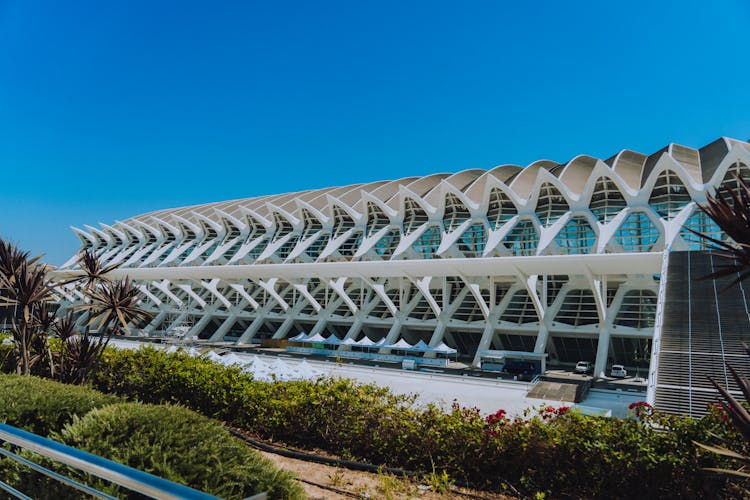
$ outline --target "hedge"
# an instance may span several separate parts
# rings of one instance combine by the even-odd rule
[[[277,469],[257,452],[232,435],[219,423],[186,408],[172,405],[157,406],[123,401],[119,396],[104,394],[92,388],[68,385],[32,376],[0,375],[0,421],[182,484],[225,498],[243,498],[267,490],[270,498],[285,499],[305,498],[302,490],[290,474]],[[34,498],[81,498],[79,493],[8,458],[0,457],[0,478]],[[133,496],[120,488],[48,460],[40,459],[43,465],[85,482],[116,496]],[[39,463],[40,457],[30,452],[19,452],[27,458]]]
[[[446,471],[452,478],[491,490],[515,489],[524,494],[601,498],[656,497],[711,497],[727,486],[723,477],[703,472],[703,467],[720,465],[716,456],[699,452],[693,441],[714,442],[717,437],[732,440],[738,436],[715,414],[699,420],[665,416],[626,420],[586,417],[573,412],[543,409],[524,418],[508,419],[502,411],[485,418],[475,409],[455,406],[447,412],[432,406],[415,408],[412,398],[394,395],[386,389],[344,380],[325,379],[296,382],[260,382],[236,368],[227,368],[204,359],[146,348],[135,351],[109,349],[92,384],[103,391],[151,402],[178,402],[206,415],[226,421],[260,437],[308,448],[318,448],[344,457],[426,473]]]
[[[87,387],[66,385],[41,378],[8,374],[0,376],[0,421],[46,437],[51,431],[61,429],[64,424],[70,422],[74,416],[81,416],[93,409],[122,401],[120,397],[105,394]]]
[[[266,491],[271,499],[305,499],[301,486],[295,482],[291,474],[276,469],[271,462],[233,436],[219,423],[180,406],[133,403],[121,403],[96,409],[66,425],[60,433],[52,434],[54,438],[66,444],[158,476],[225,499],[240,499]],[[94,486],[114,496],[121,497],[127,490],[96,480]]]

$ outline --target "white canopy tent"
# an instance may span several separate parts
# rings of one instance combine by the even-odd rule
[[[420,339],[413,347],[413,349],[422,352],[432,352],[433,350],[431,347],[422,340]]]
[[[439,345],[435,346],[432,350],[439,353],[450,354],[456,354],[457,350],[448,346],[448,345],[443,342],[442,341]]]
[[[414,346],[413,346],[407,342],[402,338],[403,339],[399,339],[396,343],[383,346],[385,348],[399,350],[414,350]]]

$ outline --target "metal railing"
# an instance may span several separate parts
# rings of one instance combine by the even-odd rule
[[[112,461],[5,424],[0,424],[0,442],[8,443],[23,450],[28,450],[52,460],[69,466],[128,489],[154,498],[165,499],[192,499],[201,500],[216,499],[216,497]],[[94,488],[42,466],[5,448],[0,447],[0,454],[18,462],[38,472],[80,491],[98,498],[112,499],[115,498]],[[5,482],[0,477],[0,489],[13,497],[26,500],[32,498]],[[266,499],[266,493],[260,494],[249,498],[256,500]]]

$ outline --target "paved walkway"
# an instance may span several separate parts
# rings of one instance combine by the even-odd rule
[[[396,394],[417,394],[417,403],[422,405],[432,403],[448,409],[454,400],[463,406],[476,407],[484,414],[493,413],[499,409],[505,409],[509,415],[521,415],[526,409],[543,405],[568,406],[569,403],[528,398],[525,396],[530,388],[530,383],[479,378],[467,375],[461,376],[365,366],[360,365],[312,360],[306,360],[310,365],[327,376],[347,378],[366,383],[370,383],[389,388]],[[110,344],[119,348],[137,348],[142,344],[134,341],[112,340]],[[301,359],[281,354],[283,361],[291,365],[300,363]],[[239,357],[250,358],[255,355],[272,359],[278,356],[259,354],[249,354],[237,353]],[[165,344],[148,344],[158,348],[167,348]]]

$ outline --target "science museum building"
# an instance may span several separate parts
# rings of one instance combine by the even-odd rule
[[[357,344],[426,346],[424,358],[430,358],[430,347],[447,346],[461,362],[478,367],[495,353],[511,353],[545,367],[573,368],[578,361],[591,361],[594,374],[607,374],[614,363],[646,376],[649,400],[669,411],[692,414],[703,411],[707,400],[714,396],[706,377],[709,373],[733,386],[723,367],[727,361],[748,373],[741,341],[750,339],[749,282],[728,286],[732,280],[699,280],[727,262],[708,252],[711,243],[689,230],[726,240],[720,229],[697,207],[721,185],[738,191],[738,177],[750,180],[750,143],[722,137],[698,149],[674,144],[648,155],[626,149],[604,160],[582,154],[565,163],[541,160],[524,167],[513,165],[265,196],[156,211],[109,224],[74,228],[82,246],[136,281],[143,293],[144,305],[156,315],[141,333],[155,336],[181,330],[189,337],[254,345],[268,339],[322,338]],[[60,270],[73,272],[77,266],[75,255]],[[77,301],[74,287],[63,292],[63,300]]]

